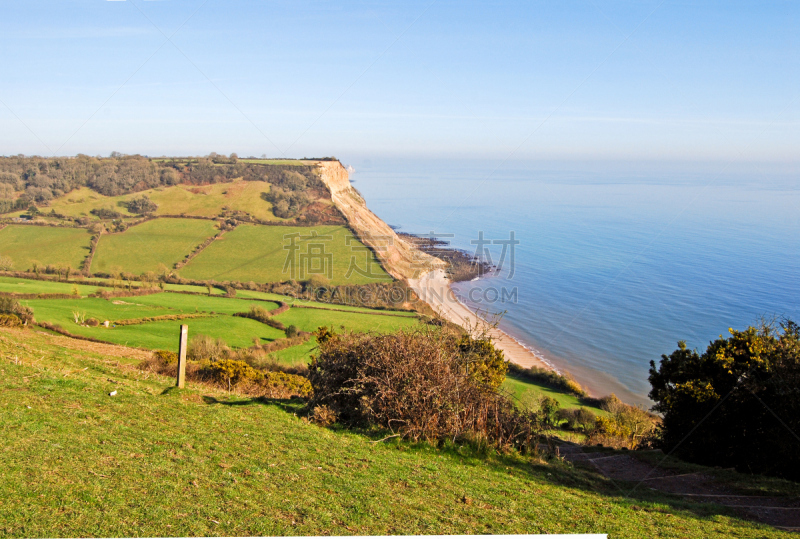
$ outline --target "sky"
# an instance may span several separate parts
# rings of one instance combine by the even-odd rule
[[[798,163],[800,157],[800,3],[794,1],[643,1],[559,0],[512,2],[431,1],[373,2],[201,0],[0,0],[0,155],[107,155],[113,151],[151,155],[205,155],[212,152],[275,157],[370,156],[520,159],[707,161]]]

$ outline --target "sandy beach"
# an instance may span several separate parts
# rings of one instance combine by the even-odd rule
[[[450,282],[444,270],[439,269],[428,272],[417,279],[409,279],[408,283],[421,299],[425,301],[437,312],[452,322],[466,328],[475,328],[485,325],[485,321],[459,301],[450,287]],[[496,327],[487,330],[495,345],[503,351],[506,359],[524,367],[534,366],[550,369],[554,368],[506,333]]]

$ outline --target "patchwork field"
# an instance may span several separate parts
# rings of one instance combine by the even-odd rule
[[[13,261],[13,270],[24,271],[31,269],[34,261],[41,265],[68,266],[78,270],[89,252],[90,234],[84,229],[21,225],[10,225],[0,230],[0,255],[8,257]]]
[[[113,197],[105,196],[85,187],[77,189],[53,201],[50,207],[57,213],[73,217],[92,216],[90,212],[95,209],[106,208],[119,212],[124,216],[131,216],[124,204],[128,200],[145,195],[158,205],[155,215],[178,215],[182,214],[209,217],[215,217],[225,209],[246,212],[258,219],[280,221],[272,212],[272,205],[261,198],[261,193],[269,192],[271,186],[267,181],[238,181],[201,186],[181,185],[152,189],[132,194]]]
[[[201,280],[229,280],[263,282],[277,282],[291,279],[306,280],[312,276],[311,270],[330,273],[330,284],[360,284],[392,280],[378,264],[374,254],[354,239],[346,246],[346,239],[353,235],[347,228],[337,226],[298,227],[241,225],[210,245],[179,272],[183,278]],[[352,260],[363,270],[370,272],[373,278],[354,272],[346,278]],[[292,244],[291,235],[299,235],[295,242],[297,249],[293,252],[289,248]],[[294,262],[294,268],[288,267],[284,273],[287,257]],[[316,256],[314,249],[319,249],[320,256]]]
[[[218,232],[213,221],[206,220],[162,218],[148,221],[132,227],[121,233],[101,236],[91,267],[91,272],[115,273],[121,271],[139,274],[149,271],[157,271],[160,263],[171,268],[204,241]]]
[[[253,304],[271,311],[279,307],[277,301],[291,302],[291,298],[270,294],[275,301],[256,300],[252,298],[232,298],[171,292],[163,292],[149,295],[121,298],[30,299],[20,301],[33,309],[36,321],[57,325],[72,334],[118,344],[150,349],[177,349],[177,334],[179,325],[185,323],[190,325],[190,336],[200,334],[222,340],[234,348],[250,347],[256,337],[264,343],[285,337],[285,332],[254,320],[231,316],[235,313],[248,311]],[[414,312],[388,316],[381,311],[339,312],[325,309],[293,308],[274,318],[288,326],[293,325],[301,330],[312,332],[320,326],[341,327],[354,331],[391,331],[418,323]],[[26,293],[62,293],[74,284],[0,278],[0,292],[5,287],[24,287]],[[306,361],[315,345],[313,341],[276,353],[276,359],[293,363]],[[179,320],[152,321],[131,325],[114,325],[119,321],[175,315],[199,315],[206,316]],[[89,327],[82,322],[94,317],[100,322],[109,321],[110,327]],[[93,288],[82,285],[83,294]],[[307,304],[320,305],[312,301]]]

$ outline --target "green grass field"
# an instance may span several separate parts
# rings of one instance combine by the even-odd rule
[[[74,269],[79,269],[89,252],[90,234],[84,229],[47,227],[43,226],[19,225],[10,225],[0,230],[0,255],[9,257],[13,262],[13,270],[24,271],[31,269],[35,260],[41,265],[70,266]]]
[[[120,270],[136,274],[158,270],[160,263],[170,268],[194,250],[198,245],[217,232],[214,222],[205,220],[160,218],[148,221],[130,228],[122,233],[101,236],[92,264],[91,272],[113,273]]]
[[[126,299],[129,301],[134,301],[141,304],[167,307],[177,311],[189,313],[196,310],[224,314],[231,314],[248,311],[251,305],[257,305],[268,310],[276,309],[279,305],[273,302],[257,301],[235,298],[228,298],[217,296],[204,296],[174,293],[157,294]]]
[[[284,332],[250,319],[218,315],[213,317],[193,319],[181,321],[161,321],[138,325],[124,326],[110,329],[93,336],[108,342],[150,349],[165,349],[178,352],[178,335],[180,323],[189,324],[189,337],[201,334],[220,339],[233,348],[245,348],[253,345],[254,337],[266,342],[285,337]]]
[[[73,312],[78,312],[101,321],[113,321],[195,312],[194,307],[186,305],[184,298],[214,300],[219,298],[204,298],[197,296],[165,293],[156,295],[110,300],[91,298],[71,300],[24,300],[20,302],[33,308],[36,320],[59,325],[72,334],[98,339],[107,342],[143,348],[178,350],[178,327],[183,323],[190,324],[190,335],[202,334],[221,339],[231,346],[237,348],[252,346],[253,338],[257,337],[265,341],[271,341],[285,336],[284,332],[253,320],[220,314],[204,318],[151,322],[142,324],[112,327],[85,327],[74,322]],[[234,312],[240,305],[227,307],[215,305],[216,309]],[[169,308],[170,299],[174,299],[173,308]],[[149,303],[139,301],[149,299]]]
[[[268,342],[285,336],[284,332],[254,320],[230,316],[235,313],[248,311],[252,304],[271,310],[278,308],[278,303],[266,301],[254,301],[248,298],[232,298],[164,292],[145,296],[106,299],[100,298],[44,299],[20,300],[23,304],[32,307],[36,321],[59,325],[72,334],[93,338],[108,342],[150,349],[177,349],[176,335],[180,324],[185,323],[190,325],[190,335],[202,334],[221,339],[234,348],[251,347],[255,337]],[[275,317],[287,326],[294,325],[300,330],[313,331],[323,325],[338,328],[342,326],[354,331],[392,331],[417,324],[414,316],[386,316],[380,313],[342,312],[319,309],[294,308]],[[213,317],[151,322],[142,324],[113,327],[114,321],[169,315],[192,314],[197,313],[216,313]],[[308,344],[277,352],[279,360],[294,363],[308,360]],[[101,322],[108,320],[112,327],[87,327],[75,322],[76,311],[86,319],[95,318]],[[31,281],[31,291],[37,281]]]
[[[7,292],[21,294],[73,294],[74,289],[77,288],[80,295],[85,296],[96,292],[102,289],[101,287],[68,282],[56,282],[8,277],[4,277],[0,276],[0,292]]]
[[[282,301],[290,304],[293,306],[305,306],[322,309],[368,313],[382,312],[397,316],[405,316],[416,317],[417,313],[409,311],[381,310],[371,309],[363,307],[320,302],[300,299],[287,296],[283,296],[278,294],[247,290],[237,290],[236,298],[251,298],[275,301]]]
[[[338,329],[342,326],[349,330],[357,332],[393,332],[400,329],[414,326],[419,323],[416,317],[400,316],[389,316],[352,312],[344,312],[319,309],[293,308],[274,317],[286,326],[295,325],[298,329],[311,332],[315,330],[320,326],[326,326]]]
[[[363,245],[352,239],[352,245],[346,246],[346,238],[353,234],[347,229],[340,226],[298,227],[241,225],[216,241],[181,269],[179,273],[184,278],[200,280],[212,279],[222,281],[227,280],[263,282],[278,282],[292,279],[305,280],[312,275],[307,269],[318,269],[331,274],[330,284],[359,284],[392,280],[379,266],[372,251],[353,251],[352,247]],[[355,257],[355,263],[365,270],[369,259],[372,273],[378,278],[369,278],[354,272],[349,278],[345,277],[351,262],[351,257]],[[292,242],[286,235],[299,234],[305,238],[311,238],[312,232],[316,232],[318,237],[331,238],[322,240],[302,239],[296,241],[298,249],[293,253],[289,248]],[[313,257],[314,245],[324,245],[324,256]],[[294,259],[294,271],[290,268],[283,272],[287,256]],[[331,257],[329,262],[324,261],[328,253]]]
[[[308,364],[311,356],[317,346],[316,338],[312,338],[309,342],[301,345],[274,352],[271,354],[278,362],[290,365]]]
[[[603,533],[615,538],[664,537],[794,537],[774,529],[742,520],[731,511],[713,504],[702,504],[641,488],[630,493],[631,485],[608,482],[595,473],[554,460],[549,462],[512,454],[478,454],[468,446],[438,448],[394,440],[371,444],[385,433],[370,436],[342,430],[321,428],[297,418],[298,402],[245,398],[191,383],[183,390],[173,389],[174,380],[130,368],[140,361],[84,342],[85,348],[64,346],[67,341],[29,331],[0,329],[0,429],[4,436],[0,460],[0,535],[7,537],[104,537],[463,534]]]
[[[209,217],[217,216],[226,208],[232,210],[246,212],[258,219],[281,221],[272,214],[272,205],[261,198],[261,193],[269,191],[271,185],[267,182],[238,180],[230,183],[222,183],[203,186],[181,185],[157,188],[131,194],[113,197],[102,195],[88,188],[82,188],[74,190],[53,201],[50,207],[58,213],[73,217],[89,216],[92,209],[110,208],[126,216],[131,216],[126,207],[119,204],[143,195],[147,196],[158,205],[155,215],[178,215],[182,214]]]
[[[508,375],[502,386],[505,391],[512,399],[516,404],[524,406],[534,406],[541,397],[546,396],[553,398],[558,402],[561,408],[577,408],[584,407],[589,409],[597,415],[608,415],[607,412],[595,407],[585,405],[581,403],[578,397],[552,388],[544,384],[540,384],[517,378]]]

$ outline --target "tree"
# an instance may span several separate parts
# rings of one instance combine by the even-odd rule
[[[150,200],[145,194],[140,197],[131,199],[126,205],[129,212],[136,214],[146,214],[153,213],[158,207],[158,205]]]
[[[714,340],[702,354],[688,349],[682,340],[672,355],[663,355],[658,367],[651,361],[649,381],[652,387],[650,398],[656,402],[654,410],[664,415],[660,441],[663,448],[684,459],[704,464],[736,468],[743,471],[800,479],[800,438],[800,326],[787,319],[779,327],[766,323],[740,331],[729,329],[731,337]]]

